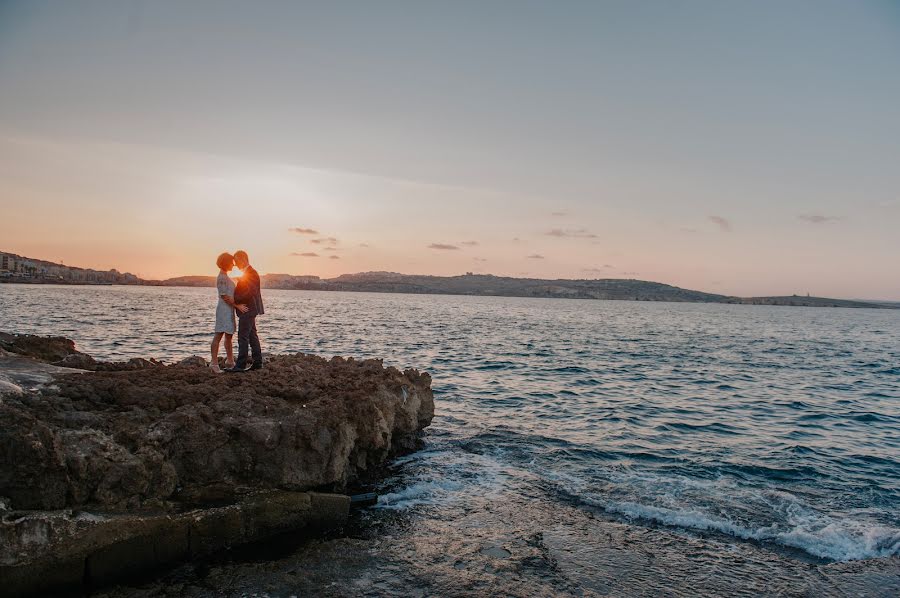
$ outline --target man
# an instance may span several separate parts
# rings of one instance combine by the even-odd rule
[[[260,289],[260,278],[256,270],[250,265],[248,255],[243,249],[234,253],[234,263],[243,272],[237,283],[234,294],[234,300],[238,312],[238,354],[234,367],[225,371],[230,373],[245,372],[249,349],[252,349],[252,364],[248,370],[256,370],[261,369],[263,364],[260,343],[256,326],[256,316],[265,314]]]

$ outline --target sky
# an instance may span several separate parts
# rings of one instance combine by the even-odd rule
[[[548,278],[636,278],[738,296],[792,294],[900,300],[900,1],[604,1],[304,2],[155,1],[0,1],[0,250],[79,266],[130,271],[147,278],[214,273],[219,252],[245,249],[260,272],[329,276],[371,270],[447,275],[469,272]]]

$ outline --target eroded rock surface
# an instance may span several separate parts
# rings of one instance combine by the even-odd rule
[[[92,357],[76,349],[74,341],[63,337],[44,337],[31,335],[0,332],[0,349],[15,354],[36,359],[42,362],[64,367],[83,369],[94,369],[96,362]]]
[[[328,487],[339,488],[392,455],[412,448],[420,431],[430,424],[435,409],[428,375],[414,370],[386,369],[380,360],[327,359],[301,354],[271,357],[263,370],[232,375],[214,374],[208,368],[146,362],[139,368],[121,363],[110,371],[53,374],[53,383],[27,392],[7,392],[0,401],[0,497],[7,498],[12,509],[98,508],[109,511],[172,508],[180,502],[199,506],[255,488],[297,490]],[[30,354],[59,364],[59,352],[75,348],[50,338],[58,352],[45,351],[29,339]],[[4,343],[6,350],[23,355],[22,344]],[[5,354],[0,360],[23,360],[21,356]]]

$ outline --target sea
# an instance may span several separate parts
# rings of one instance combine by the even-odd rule
[[[355,512],[346,530],[325,537],[252,546],[210,561],[184,565],[150,580],[106,590],[104,595],[276,596],[485,595],[517,596],[900,595],[900,310],[266,290],[266,315],[257,320],[264,352],[383,358],[385,364],[430,372],[437,412],[418,451],[393,461],[380,480],[360,489],[379,493],[378,505]],[[214,288],[51,286],[0,284],[0,330],[70,337],[81,350],[106,361],[149,356],[169,362],[207,353],[213,328],[216,297]]]

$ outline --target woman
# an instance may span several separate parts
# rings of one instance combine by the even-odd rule
[[[235,330],[235,317],[234,310],[236,306],[234,300],[235,282],[230,279],[228,273],[234,268],[234,257],[228,253],[223,253],[217,257],[216,263],[220,270],[216,284],[218,296],[218,301],[216,309],[215,333],[211,345],[211,359],[210,368],[217,373],[221,373],[218,363],[219,345],[224,335],[225,341],[226,360],[224,365],[228,368],[234,367],[233,345],[232,343]]]

